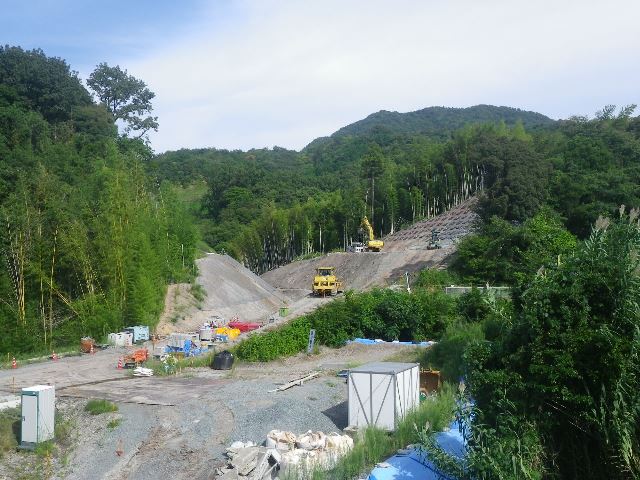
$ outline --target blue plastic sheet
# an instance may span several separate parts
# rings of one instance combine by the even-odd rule
[[[356,338],[353,340],[346,343],[356,343],[368,345],[378,344],[385,343],[389,343],[407,345],[422,346],[427,347],[432,345],[437,342],[429,341],[418,342],[400,341],[386,342],[386,341],[379,339]]]
[[[380,466],[375,468],[369,475],[368,480],[456,480],[440,472],[437,468],[419,449],[410,449],[405,453],[399,453],[391,457],[384,462],[388,466]],[[448,431],[436,433],[436,440],[439,446],[446,452],[462,461],[465,455],[465,446],[464,439],[459,429],[459,423],[455,421],[450,424]]]

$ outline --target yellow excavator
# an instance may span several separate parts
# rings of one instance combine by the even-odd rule
[[[318,296],[335,295],[343,291],[343,283],[336,278],[335,271],[335,267],[317,267],[312,287],[313,294]]]
[[[362,225],[368,233],[369,239],[366,244],[367,250],[368,251],[380,252],[384,245],[383,241],[378,239],[376,240],[374,236],[373,228],[368,220],[366,216],[362,219]]]

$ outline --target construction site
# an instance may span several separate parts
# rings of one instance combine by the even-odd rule
[[[21,389],[34,385],[55,386],[56,410],[76,425],[66,459],[47,465],[46,478],[93,479],[155,479],[165,477],[199,479],[228,478],[276,478],[275,470],[238,476],[242,466],[226,467],[233,455],[263,455],[265,464],[277,462],[264,451],[242,450],[271,441],[280,442],[270,431],[335,433],[334,440],[340,444],[344,429],[350,426],[348,383],[338,373],[373,362],[401,362],[426,346],[397,343],[362,344],[354,342],[336,350],[321,346],[315,355],[305,354],[265,363],[235,363],[232,368],[214,369],[208,365],[198,366],[196,354],[205,351],[223,352],[247,335],[274,328],[333,300],[347,290],[363,291],[375,288],[405,288],[420,269],[444,267],[455,251],[458,240],[473,231],[477,216],[472,210],[474,199],[467,200],[441,215],[415,223],[378,241],[376,248],[363,247],[357,251],[332,253],[301,261],[297,261],[258,276],[227,255],[208,253],[198,260],[197,292],[188,284],[169,285],[164,310],[154,334],[128,339],[125,332],[113,332],[109,346],[91,343],[81,355],[56,357],[0,370],[0,408],[19,407]],[[174,355],[192,358],[193,369],[183,364],[169,375],[156,375],[143,364],[147,357],[161,358],[166,368],[172,367],[166,360]],[[91,399],[105,399],[118,405],[118,411],[94,417],[83,410],[84,405]],[[7,455],[0,466],[0,478],[15,478],[21,467],[21,453]],[[127,360],[139,368],[126,369]]]

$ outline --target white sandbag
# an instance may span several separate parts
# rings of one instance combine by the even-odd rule
[[[317,470],[328,470],[337,464],[338,456],[327,450],[319,449],[313,450],[295,449],[281,453],[280,471],[281,478],[296,478],[301,479],[306,478],[310,478],[312,473]]]
[[[295,448],[296,440],[296,435],[291,432],[285,431],[276,430],[272,430],[267,434],[267,438],[265,444],[266,448],[274,448],[283,451],[287,451]]]
[[[293,449],[281,453],[280,466],[280,470],[282,474],[286,475],[290,474],[290,475],[294,476],[298,469],[302,467],[302,458],[306,453],[306,451],[301,449]]]
[[[347,435],[341,435],[335,432],[332,432],[326,436],[326,448],[333,451],[337,452],[341,455],[345,454],[353,448],[354,443],[352,438]]]
[[[310,430],[297,438],[296,446],[302,449],[307,450],[312,450],[325,448],[326,444],[326,435],[322,432],[313,432]]]

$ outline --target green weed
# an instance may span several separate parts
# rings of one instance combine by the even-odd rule
[[[122,419],[120,418],[110,420],[107,424],[107,428],[111,429],[115,429],[116,428],[122,423]]]
[[[89,401],[85,407],[85,411],[86,411],[93,415],[97,415],[105,413],[115,412],[118,411],[118,406],[110,401],[103,399],[95,399]]]

